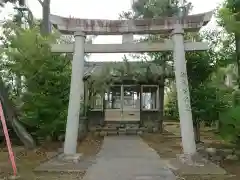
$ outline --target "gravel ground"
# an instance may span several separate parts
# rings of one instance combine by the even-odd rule
[[[163,134],[146,134],[141,137],[152,147],[152,148],[156,150],[159,155],[164,159],[168,159],[177,157],[176,156],[176,154],[181,154],[182,149],[181,146],[181,139],[179,135],[180,134],[165,131]],[[240,178],[240,161],[228,161],[224,160],[222,166],[228,173],[228,175],[190,175],[192,174],[187,175],[183,175],[179,172],[175,171],[174,173],[178,178],[178,180],[239,180]],[[228,146],[228,145],[216,138],[212,132],[208,130],[204,131],[204,129],[201,133],[202,139],[207,146],[210,147],[215,147],[219,148],[224,147],[224,148]],[[174,127],[170,123],[170,127],[166,129],[171,129],[171,131],[174,131]],[[179,125],[175,124],[175,128],[178,133],[179,131]],[[167,126],[169,125],[164,125]]]
[[[46,143],[34,151],[28,151],[21,147],[13,147],[15,153],[18,170],[20,176],[20,180],[49,179],[49,180],[53,179],[57,180],[58,179],[80,179],[84,176],[86,169],[83,169],[82,173],[78,175],[77,178],[70,174],[57,174],[59,175],[47,173],[39,175],[36,175],[33,171],[40,163],[45,161],[58,154],[58,148],[60,148],[62,143],[56,142],[58,143]],[[81,142],[78,147],[78,152],[83,154],[83,158],[88,158],[93,157],[99,152],[102,142],[102,138],[96,137],[89,135],[86,139]],[[5,179],[11,175],[12,173],[11,165],[8,159],[8,154],[6,148],[0,148],[0,179]]]

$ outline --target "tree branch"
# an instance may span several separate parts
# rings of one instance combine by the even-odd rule
[[[43,1],[42,0],[38,0],[38,1],[43,7]]]

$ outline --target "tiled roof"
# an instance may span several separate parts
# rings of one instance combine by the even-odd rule
[[[120,66],[124,64],[124,62],[87,62],[86,60],[84,68],[84,78],[86,78],[90,76],[90,75],[94,73],[95,74],[101,73],[104,67],[110,67],[115,68]],[[143,65],[147,63],[150,64],[151,71],[158,73],[156,74],[160,74],[164,71],[163,70],[161,66],[154,63],[148,62],[130,62],[130,64],[135,65],[140,64],[138,65]],[[172,67],[170,67],[166,68],[167,72],[166,70],[167,73],[172,73],[173,71]]]

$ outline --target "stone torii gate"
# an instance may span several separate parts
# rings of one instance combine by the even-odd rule
[[[66,18],[54,15],[50,15],[51,23],[56,26],[61,33],[74,35],[76,41],[72,44],[58,44],[52,45],[52,52],[63,53],[73,53],[71,85],[68,112],[64,149],[64,155],[71,157],[76,157],[76,151],[78,135],[80,106],[84,92],[83,76],[84,66],[84,53],[128,53],[148,52],[169,51],[173,51],[174,56],[175,72],[177,91],[178,105],[180,118],[182,142],[184,154],[190,155],[196,153],[196,146],[194,136],[191,108],[185,58],[185,51],[200,51],[208,49],[208,44],[201,42],[184,42],[184,32],[198,32],[202,26],[206,25],[210,20],[212,16],[212,12],[208,12],[206,13],[187,16],[183,18],[173,17],[137,20],[109,20],[87,19]],[[122,35],[122,44],[95,44],[85,43],[85,35]],[[171,39],[167,40],[164,42],[141,42],[137,43],[133,42],[133,34],[143,35],[146,34],[171,34]]]

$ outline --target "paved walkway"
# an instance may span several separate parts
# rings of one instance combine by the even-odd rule
[[[83,180],[176,180],[176,177],[174,175],[166,166],[155,151],[148,146],[140,137],[128,136],[120,136],[116,137],[105,137],[102,148],[97,157],[96,164],[92,165],[88,170]]]

